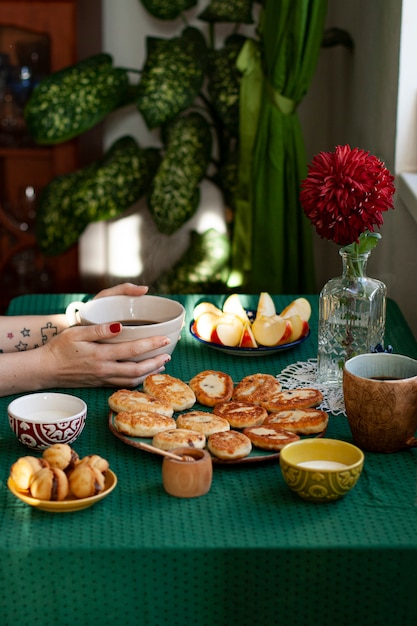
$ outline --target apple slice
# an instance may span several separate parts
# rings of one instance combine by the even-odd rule
[[[301,319],[307,322],[309,321],[311,314],[311,306],[308,300],[302,297],[300,297],[291,302],[288,306],[284,308],[280,315],[285,318],[289,318],[294,315],[300,315]]]
[[[218,321],[215,330],[215,334],[216,342],[229,347],[234,347],[238,346],[243,333],[244,325],[242,321],[237,316],[233,315],[223,314]],[[214,336],[212,340],[214,341]]]
[[[284,333],[278,344],[279,345],[289,342],[289,338],[292,332],[292,325],[289,319],[287,319]]]
[[[212,303],[210,302],[205,302],[205,301],[200,303],[195,306],[193,314],[194,314],[194,320],[196,320],[204,313],[210,312],[218,315],[222,315],[222,311]]]
[[[272,298],[269,293],[265,292],[261,292],[259,297],[257,310],[256,317],[271,317],[276,314],[276,310],[275,305]]]
[[[223,305],[223,312],[226,313],[236,315],[240,319],[241,319],[244,324],[249,323],[249,319],[246,312],[241,304],[240,299],[238,294],[233,294],[228,296]]]
[[[296,341],[305,335],[308,330],[308,323],[302,319],[299,315],[294,315],[288,318],[285,318],[291,329],[289,335],[285,336],[281,339],[280,344],[290,343]]]
[[[287,325],[285,319],[278,315],[274,315],[272,316],[267,316],[257,317],[253,323],[252,328],[255,339],[260,345],[271,347],[277,345],[284,335]]]
[[[206,341],[212,341],[212,336],[222,316],[209,311],[199,315],[195,321],[195,331],[198,336],[202,339]]]
[[[250,323],[249,323],[244,326],[244,327],[242,335],[239,343],[239,347],[246,348],[257,348],[258,346],[254,336],[253,333]]]

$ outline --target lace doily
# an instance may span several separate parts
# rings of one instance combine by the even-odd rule
[[[290,365],[283,369],[277,377],[282,384],[283,388],[290,389],[305,387],[314,387],[322,392],[324,399],[320,407],[322,410],[330,412],[335,415],[346,415],[345,410],[342,387],[339,385],[333,385],[319,384],[316,379],[317,367],[317,359],[309,359],[308,361],[295,363]]]

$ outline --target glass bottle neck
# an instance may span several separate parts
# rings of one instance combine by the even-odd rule
[[[338,251],[342,258],[343,268],[343,277],[351,279],[360,278],[366,276],[366,267],[370,252],[368,252],[361,254],[353,254],[342,249]]]

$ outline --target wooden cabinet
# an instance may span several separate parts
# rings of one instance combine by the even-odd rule
[[[10,298],[22,293],[78,291],[80,287],[78,264],[78,251],[76,246],[59,257],[47,258],[38,249],[34,231],[37,199],[42,188],[55,176],[71,171],[83,165],[84,161],[94,157],[101,147],[100,138],[96,130],[85,137],[54,146],[42,147],[34,145],[26,130],[22,113],[25,99],[33,83],[46,74],[60,69],[101,50],[101,0],[0,0],[0,310],[4,310]]]

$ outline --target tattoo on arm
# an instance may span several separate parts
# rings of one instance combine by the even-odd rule
[[[39,329],[40,334],[39,341],[35,342],[31,346],[29,339],[37,334],[33,332],[33,329],[24,327],[17,333],[16,331],[9,331],[6,336],[7,341],[14,342],[21,334],[21,337],[18,342],[13,344],[14,351],[25,351],[32,348],[36,348],[44,344],[54,336],[58,334],[58,327],[51,322],[48,322]],[[9,352],[11,351],[10,347],[0,347],[0,353]]]
[[[52,337],[58,334],[58,330],[57,326],[53,326],[51,322],[48,322],[45,326],[41,328],[42,344],[44,344]]]
[[[29,343],[25,343],[21,341],[19,341],[19,343],[15,345],[16,350],[19,351],[26,351],[28,348]]]
[[[20,340],[18,344],[15,345],[16,350],[19,351],[25,351],[29,348],[29,344],[21,340]],[[24,327],[20,332],[23,338],[24,337],[30,337],[30,329],[28,329]]]

